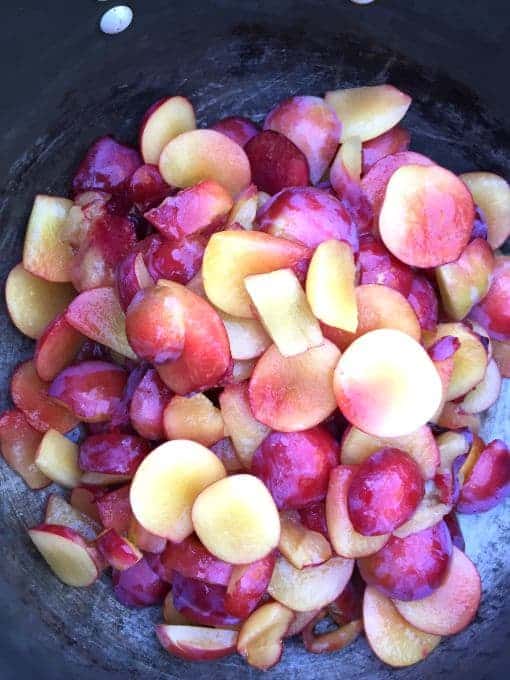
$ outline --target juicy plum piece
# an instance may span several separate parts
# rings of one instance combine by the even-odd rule
[[[304,628],[302,635],[303,643],[305,648],[308,652],[317,654],[342,650],[354,641],[360,634],[363,630],[363,622],[359,619],[339,626],[335,629],[317,635],[315,631],[317,625],[322,621],[328,617],[328,611],[322,611]]]
[[[169,142],[164,148],[159,159],[159,170],[164,179],[168,184],[180,188],[185,188],[193,186],[204,180],[213,180],[219,183],[234,197],[249,185],[251,181],[250,163],[244,150],[235,142],[228,137],[214,130],[201,129],[184,132]]]
[[[125,312],[135,295],[144,288],[150,287],[155,283],[145,264],[143,256],[141,252],[132,252],[120,261],[116,270],[116,289],[119,301],[124,312]]]
[[[122,188],[125,183],[143,162],[137,151],[118,142],[108,135],[97,140],[89,149],[80,164],[72,182],[72,191],[74,196],[82,192],[91,191],[104,191],[110,193],[114,193]]]
[[[486,297],[477,305],[471,311],[470,317],[482,325],[486,330],[491,338],[501,341],[506,341],[510,340],[510,257],[506,256],[497,256],[495,259],[495,267],[492,274],[492,281]]]
[[[431,166],[435,163],[425,156],[411,151],[406,151],[385,156],[374,164],[362,179],[361,185],[364,192],[373,209],[374,223],[377,229],[379,215],[384,199],[387,186],[390,179],[397,169],[404,166],[411,165]]]
[[[65,405],[79,419],[86,422],[102,422],[110,420],[113,415],[118,404],[122,398],[127,379],[127,372],[120,366],[102,361],[85,361],[81,363],[67,368],[58,375],[51,384],[48,391],[49,396]]]
[[[74,328],[88,338],[105,346],[123,356],[135,361],[137,357],[127,340],[126,331],[126,319],[115,290],[109,287],[101,287],[85,291],[78,295],[69,306],[66,313],[66,321]]]
[[[143,558],[136,564],[128,569],[121,571],[114,570],[112,574],[113,588],[115,596],[123,605],[130,607],[146,607],[156,605],[162,603],[169,589],[169,585],[161,579],[148,564],[147,559]]]
[[[503,245],[510,234],[510,186],[505,179],[493,173],[487,172],[471,172],[460,175],[460,179],[466,184],[472,195],[473,199],[480,209],[487,227],[487,239],[491,247],[495,249]]]
[[[163,414],[166,406],[172,397],[172,393],[162,381],[155,369],[149,369],[140,382],[134,392],[129,407],[129,415],[133,428],[143,437],[150,440],[164,440]]]
[[[277,602],[267,602],[252,613],[242,626],[238,636],[237,651],[247,662],[251,666],[261,671],[265,671],[271,668],[279,662],[283,651],[283,644],[282,640],[288,633],[295,618],[295,613]]]
[[[44,332],[48,325],[59,315],[63,313],[75,296],[76,292],[70,284],[50,282],[36,276],[25,270],[21,264],[17,264],[10,272],[5,283],[5,298],[10,319],[15,327],[26,336],[33,339],[38,339]]]
[[[477,459],[469,475],[462,486],[456,508],[459,513],[470,514],[488,511],[510,495],[510,451],[503,441],[496,439],[489,443]]]
[[[108,565],[119,571],[124,571],[134,566],[141,560],[143,556],[140,550],[125,537],[121,536],[113,529],[107,529],[98,536],[95,544],[99,552]]]
[[[439,587],[448,566],[452,549],[451,537],[446,524],[442,521],[432,527],[401,539],[393,535],[383,548],[373,555],[359,559],[358,563],[361,574],[367,585],[372,585],[389,597],[405,601],[418,600],[427,596]]]
[[[96,498],[95,503],[101,524],[107,529],[114,529],[118,534],[123,535],[127,534],[129,530],[133,516],[129,499],[130,489],[129,485],[125,485]]]
[[[25,417],[33,428],[43,433],[50,429],[54,429],[64,434],[77,426],[77,417],[61,404],[58,399],[54,400],[50,383],[43,381],[38,375],[33,361],[26,361],[18,366],[12,377],[11,384],[11,396],[15,406],[24,413]]]
[[[255,453],[252,460],[251,471],[263,481],[270,491],[279,509],[299,509],[323,500],[326,494],[330,470],[338,464],[339,456],[339,447],[331,435],[322,426],[303,431],[291,433],[273,432],[267,436]]]
[[[231,577],[233,566],[217,558],[206,549],[193,534],[180,543],[168,543],[161,557],[162,566],[169,575],[174,571],[185,577],[199,580],[211,584],[227,586]]]
[[[0,450],[6,462],[15,472],[19,474],[31,489],[40,489],[49,485],[52,481],[39,470],[35,462],[37,451],[43,435],[31,426],[22,412],[17,409],[12,409],[0,415]]]
[[[221,225],[233,206],[233,201],[229,193],[217,182],[210,180],[205,180],[189,188],[179,192],[174,196],[167,197],[160,205],[145,213],[144,217],[166,238],[172,240],[180,240],[195,233],[209,229],[214,230]]]
[[[383,241],[388,249],[399,259],[407,264],[422,268],[435,267],[457,259],[470,240],[474,221],[474,205],[471,195],[465,185],[453,173],[438,166],[425,167],[415,165],[401,167],[393,173],[387,185],[379,219],[379,230]]]
[[[465,550],[465,542],[461,527],[455,512],[451,512],[443,518],[449,530],[451,537],[453,546],[464,552]]]
[[[189,439],[210,447],[225,436],[225,425],[220,411],[204,393],[199,393],[186,397],[174,395],[166,407],[163,416],[164,428],[167,439]]]
[[[375,163],[385,156],[391,155],[408,150],[411,138],[408,130],[401,126],[397,125],[386,132],[374,138],[363,143],[362,158],[362,174],[365,175]]]
[[[225,607],[228,613],[241,619],[247,618],[259,604],[267,590],[276,561],[276,553],[272,553],[267,556],[250,564],[234,566],[228,582],[225,600]]]
[[[328,529],[326,519],[326,511],[324,501],[310,504],[299,510],[299,514],[301,521],[305,527],[313,531],[320,533],[328,539]]]
[[[188,661],[212,661],[233,654],[236,650],[238,631],[188,625],[183,616],[183,621],[170,625],[160,624],[156,626],[156,634],[162,647],[172,655]]]
[[[205,250],[202,270],[205,293],[212,304],[230,315],[245,318],[256,318],[249,297],[244,285],[245,278],[250,275],[266,273],[285,268],[292,268],[296,273],[304,267],[311,256],[311,252],[304,245],[256,231],[229,231],[215,233],[210,239]]]
[[[436,328],[438,321],[438,299],[434,288],[424,275],[415,274],[412,278],[410,291],[407,295],[407,299],[413,308],[421,326],[422,330],[427,330],[432,331]]]
[[[230,116],[219,120],[210,127],[210,128],[227,136],[242,147],[245,147],[250,140],[260,132],[260,127],[252,121],[247,118],[240,116]]]
[[[148,269],[152,277],[156,281],[162,278],[186,285],[200,270],[207,240],[202,234],[176,242],[166,241],[161,243],[158,247],[150,251],[146,257]]]
[[[339,200],[326,191],[310,187],[287,188],[277,194],[262,207],[257,216],[257,220],[261,230],[276,236],[299,242],[311,248],[315,248],[324,241],[334,239],[345,241],[352,247],[354,253],[358,252],[358,236],[356,226],[348,212]]]
[[[335,396],[333,388],[333,375],[340,356],[340,351],[333,343],[325,339],[323,344],[293,357],[283,357],[273,344],[258,361],[251,377],[249,385],[249,398],[251,410],[256,420],[279,432],[294,432],[308,429],[317,425],[332,414],[336,407]]]
[[[311,96],[295,96],[280,103],[268,113],[264,123],[264,129],[279,132],[292,141],[304,154],[307,159],[310,170],[310,177],[313,184],[317,183],[321,178],[334,157],[340,140],[342,125],[335,112],[322,98]]]
[[[304,154],[291,140],[278,132],[270,130],[265,130],[252,138],[247,144],[245,149],[250,163],[253,183],[261,190],[273,195],[287,187],[295,187],[306,186],[310,183],[308,163]]]
[[[230,437],[224,437],[210,447],[211,449],[220,460],[229,474],[240,472],[244,469],[240,459],[237,454]]]
[[[396,437],[409,434],[428,422],[439,408],[442,397],[442,383],[435,366],[421,345],[407,334],[399,330],[383,328],[371,331],[353,341],[340,358],[334,374],[334,389],[338,406],[345,417],[360,430],[377,437]]]
[[[195,624],[218,626],[235,626],[240,623],[241,619],[230,614],[226,609],[226,587],[186,577],[174,571],[172,588],[174,608]]]
[[[136,205],[141,212],[145,212],[158,205],[168,196],[172,193],[173,189],[162,178],[157,165],[145,164],[137,169],[131,177],[128,185],[127,192],[129,202]]]
[[[195,129],[196,125],[194,109],[189,100],[181,96],[172,96],[159,99],[147,110],[143,117],[140,125],[139,142],[141,153],[145,162],[157,164],[164,147],[173,139],[184,132]]]
[[[412,458],[404,452],[395,448],[383,448],[361,463],[354,475],[348,493],[348,508],[351,521],[356,531],[366,536],[374,536],[390,533],[409,519],[416,509],[424,494],[424,484],[419,468]]]
[[[364,141],[377,137],[395,126],[405,115],[412,101],[411,97],[389,84],[340,89],[326,93],[325,100],[337,114],[342,123],[342,142],[351,137],[358,136]]]
[[[153,286],[140,291],[135,295],[128,308],[126,315],[126,332],[130,345],[141,359],[157,364],[174,360],[180,357],[184,348],[185,340],[185,324],[183,307],[170,290],[163,286]]]
[[[34,359],[36,371],[41,379],[45,381],[52,381],[59,372],[68,366],[73,361],[85,340],[84,336],[76,330],[66,321],[65,314],[60,314],[51,322],[38,340],[35,349]]]
[[[309,529],[302,524],[298,511],[294,510],[280,511],[280,537],[278,545],[279,552],[297,569],[321,564],[332,558],[332,549],[328,539],[320,533]]]
[[[143,459],[149,452],[150,444],[140,437],[119,433],[109,433],[89,436],[80,446],[79,455],[79,465],[82,470],[112,474],[123,474],[132,476]]]
[[[406,297],[410,294],[413,278],[413,272],[409,267],[398,260],[390,253],[381,241],[372,235],[364,234],[360,237],[358,262],[360,271],[360,284],[378,284],[387,286],[396,290]]]
[[[72,489],[70,497],[70,505],[81,513],[87,516],[99,524],[101,522],[98,510],[95,502],[100,498],[106,494],[105,488],[88,485],[80,484]]]
[[[158,284],[169,290],[171,294],[182,307],[184,318],[184,347],[181,355],[177,360],[158,365],[158,373],[165,384],[180,396],[195,391],[203,391],[216,386],[226,374],[231,364],[231,357],[228,337],[223,323],[217,312],[210,304],[188,289],[178,283],[161,280]]]

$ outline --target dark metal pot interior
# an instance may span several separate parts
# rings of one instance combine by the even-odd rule
[[[391,82],[412,95],[415,101],[407,120],[415,148],[457,172],[480,168],[510,175],[509,94],[502,75],[509,49],[501,43],[510,23],[506,3],[493,1],[483,8],[479,2],[423,2],[379,0],[372,6],[358,7],[345,0],[330,2],[188,2],[180,4],[159,0],[133,2],[135,22],[126,33],[113,37],[101,35],[96,26],[105,5],[86,0],[71,3],[61,0],[50,4],[6,2],[1,61],[5,82],[0,115],[2,196],[0,206],[0,276],[3,282],[9,270],[20,258],[24,228],[33,196],[39,192],[65,194],[73,168],[90,142],[101,134],[112,133],[123,141],[134,141],[140,117],[149,104],[166,93],[180,93],[192,98],[201,126],[227,114],[245,114],[259,121],[275,102],[294,93],[320,94],[338,86]],[[229,678],[258,675],[237,657],[198,666],[169,657],[158,645],[151,628],[160,618],[160,609],[128,610],[115,601],[106,577],[88,590],[70,589],[58,583],[31,546],[23,527],[38,523],[47,491],[28,493],[22,482],[1,462],[0,469],[2,528],[2,560],[0,564],[0,655],[3,679],[72,680],[142,678]],[[446,640],[421,666],[397,672],[400,678],[496,678],[508,675],[510,623],[508,545],[510,517],[502,506],[491,513],[463,520],[469,553],[481,571],[484,588],[483,604],[473,626],[459,635]],[[296,641],[288,642],[281,664],[265,676],[273,678],[388,678],[396,673],[378,662],[362,638],[341,654],[311,656]],[[16,363],[31,354],[33,344],[19,335],[8,321],[3,296],[0,305],[2,328],[0,357],[1,407],[8,405],[8,377]],[[508,386],[485,422],[484,434],[510,439]],[[501,96],[495,96],[499,68]]]

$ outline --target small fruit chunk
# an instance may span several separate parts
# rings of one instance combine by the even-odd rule
[[[358,329],[358,311],[355,290],[356,269],[352,249],[346,242],[334,240],[329,240],[320,244],[315,251],[308,270],[306,282],[306,292],[313,314],[324,323],[339,329],[353,333]]]
[[[441,584],[449,562],[452,549],[451,538],[445,522],[440,522],[434,526],[403,538],[392,536],[382,549],[372,555],[360,559],[358,564],[362,577],[367,584],[375,586],[388,597],[407,601],[420,599],[429,595]]]
[[[481,210],[487,224],[488,232],[487,236],[490,246],[494,249],[499,248],[510,235],[510,185],[501,177],[491,172],[471,172],[460,175],[460,179],[466,184],[472,195],[474,201]]]
[[[333,374],[341,354],[336,346],[326,339],[323,344],[293,357],[283,357],[274,345],[269,348],[258,361],[250,381],[249,392],[250,405],[255,418],[269,427],[282,432],[293,432],[307,429],[320,423],[336,409],[335,396],[333,390]]]
[[[277,193],[283,189],[289,187],[307,186],[310,182],[309,167],[305,154],[288,138],[276,131],[270,130],[264,130],[255,136],[246,144],[245,151],[251,165],[252,180],[259,190],[264,191],[272,195]]]
[[[373,139],[393,128],[405,115],[412,101],[410,97],[393,86],[385,84],[374,86],[341,89],[327,92],[325,96],[325,101],[336,113],[342,124],[342,130],[341,141],[357,135],[363,141]]]
[[[206,626],[227,627],[237,627],[241,620],[229,614],[225,608],[226,594],[226,587],[214,584],[209,584],[203,581],[182,576],[179,572],[173,572],[172,580],[173,600],[174,607],[192,623]]]
[[[363,234],[360,238],[360,247],[358,259],[360,274],[359,284],[380,284],[396,290],[406,297],[410,294],[413,279],[413,272],[410,267],[402,263],[391,254],[380,240],[370,234]]]
[[[164,241],[149,249],[146,256],[147,267],[153,279],[157,281],[162,278],[186,285],[199,271],[201,266],[207,239],[204,235],[198,234],[197,236],[185,238],[178,242],[170,241]]]
[[[85,339],[83,335],[77,331],[66,321],[65,314],[60,314],[47,327],[39,338],[35,348],[34,360],[37,373],[43,381],[51,381],[65,368],[72,362],[82,345]]]
[[[424,425],[408,435],[384,438],[368,435],[355,427],[351,426],[344,433],[341,444],[341,461],[343,465],[349,465],[360,464],[378,450],[384,447],[395,447],[407,453],[416,463],[420,469],[424,479],[432,479],[439,464],[439,450],[430,427]]]
[[[363,622],[364,630],[371,648],[380,660],[389,665],[398,668],[412,665],[426,658],[437,646],[442,639],[438,636],[424,633],[407,622],[399,613],[392,601],[375,588],[370,586],[365,589],[363,601]]]
[[[50,429],[55,429],[63,434],[71,430],[77,425],[77,418],[59,403],[52,391],[52,385],[41,380],[37,374],[33,361],[26,361],[18,366],[12,377],[11,384],[11,394],[14,405],[22,411],[32,427],[43,433]]]
[[[150,444],[138,436],[119,432],[108,432],[101,434],[91,435],[81,444],[79,452],[79,467],[84,471],[132,477],[142,461],[150,451]]]
[[[289,433],[272,432],[263,440],[253,457],[251,465],[251,472],[261,479],[269,490],[278,508],[286,510],[303,508],[324,499],[327,491],[329,472],[338,464],[338,444],[325,428],[318,426],[305,431]]]
[[[424,483],[417,465],[410,456],[396,448],[382,448],[367,459],[357,467],[349,488],[347,501],[349,516],[355,530],[366,536],[384,535],[393,531],[409,519],[416,509],[424,494]]]
[[[190,621],[179,612],[175,608],[173,601],[173,595],[171,591],[170,591],[165,598],[163,605],[163,618],[166,624],[171,625],[192,625]]]
[[[118,365],[102,361],[85,361],[62,370],[49,387],[48,395],[57,402],[64,404],[78,419],[87,422],[105,422],[112,418],[123,396],[127,378],[127,372]]]
[[[322,344],[323,338],[319,323],[312,313],[306,296],[296,276],[291,269],[280,269],[269,273],[253,275],[245,278],[245,287],[258,314],[262,323],[283,357],[291,357],[302,353],[311,348]]]
[[[99,514],[96,504],[96,500],[100,498],[105,494],[105,490],[100,487],[96,487],[80,484],[72,489],[70,497],[70,505],[82,514],[93,520],[99,524],[101,520]]]
[[[491,407],[497,400],[500,394],[502,382],[501,375],[497,364],[495,360],[491,359],[487,365],[485,376],[471,391],[467,393],[460,405],[462,411],[468,414],[482,413]]]
[[[35,339],[40,337],[50,322],[58,315],[62,313],[75,296],[75,291],[69,283],[59,283],[51,282],[33,275],[24,269],[22,264],[18,264],[10,272],[5,283],[5,295],[8,311],[12,322],[22,333],[30,338]]]
[[[397,125],[386,132],[374,138],[363,143],[362,156],[363,161],[362,174],[365,175],[375,163],[384,157],[408,150],[411,137],[409,132],[404,127]]]
[[[460,405],[454,402],[446,402],[443,407],[438,416],[432,419],[435,424],[442,428],[451,429],[467,428],[473,432],[478,433],[481,427],[481,419],[479,414],[466,414],[462,409]]]
[[[424,275],[416,274],[412,278],[411,289],[407,297],[408,301],[414,310],[419,321],[420,325],[423,330],[435,330],[438,320],[438,299],[434,288],[430,282]]]
[[[219,397],[221,412],[226,430],[229,432],[236,452],[243,466],[249,471],[254,453],[271,430],[267,426],[255,419],[251,409],[248,394],[248,386],[246,382],[233,385],[227,385]]]
[[[144,552],[148,552],[152,554],[159,555],[164,551],[167,544],[166,539],[157,536],[145,530],[136,519],[133,515],[131,520],[127,536],[130,541],[138,548]]]
[[[247,230],[253,229],[255,219],[258,206],[258,194],[257,187],[252,183],[238,196],[229,214],[227,221],[227,227],[234,228],[234,225],[238,225]]]
[[[194,502],[192,512],[193,526],[200,540],[213,555],[231,564],[245,564],[263,558],[277,546],[280,534],[280,521],[276,507],[268,491],[259,479],[249,474],[239,474],[225,478],[213,483],[201,492]]]
[[[457,511],[461,513],[472,514],[489,510],[507,497],[510,493],[510,453],[504,441],[497,439],[489,443],[479,455],[471,470],[466,470],[466,479],[462,487],[457,505]]]
[[[288,267],[293,267],[309,258],[309,250],[303,245],[256,231],[225,231],[214,234],[210,239],[205,250],[203,264],[203,283],[208,299],[217,307],[227,313],[238,317],[251,318],[255,316],[250,303],[250,298],[244,286],[245,278],[250,275],[266,273]]]
[[[226,475],[226,471],[217,457],[210,451],[198,443],[187,440],[174,440],[163,444],[150,453],[139,466],[131,485],[130,500],[133,512],[137,519],[144,528],[154,534],[176,542],[182,541],[193,532],[191,517],[191,509],[196,498],[203,489]]]
[[[44,523],[49,524],[67,527],[75,531],[87,541],[94,541],[101,530],[100,523],[81,512],[67,502],[64,497],[57,494],[51,494],[46,505]]]
[[[322,534],[308,529],[301,524],[298,513],[289,511],[285,511],[280,514],[281,533],[278,548],[281,554],[297,569],[324,563],[332,557],[331,547],[328,541]]]
[[[440,290],[443,307],[451,319],[459,321],[466,317],[472,307],[483,299],[489,290],[491,276],[494,265],[494,258],[491,248],[484,239],[477,238],[469,243],[456,261],[444,264],[436,269],[436,278]]]
[[[491,338],[501,341],[510,341],[510,256],[498,256],[494,259],[496,263],[493,273],[491,286],[485,298],[471,310],[471,318],[481,324],[486,330]]]
[[[193,107],[189,100],[181,96],[172,96],[161,99],[151,106],[142,120],[140,132],[140,150],[145,163],[158,164],[162,151],[168,142],[184,132],[195,129],[196,125]]]
[[[449,336],[459,339],[460,345],[453,355],[453,370],[445,397],[448,402],[464,395],[476,386],[483,378],[487,369],[488,359],[487,352],[480,336],[471,330],[467,325],[460,323],[440,323],[434,332],[425,332],[423,338],[424,346],[428,349],[442,338]]]
[[[76,587],[85,587],[90,585],[99,577],[98,568],[93,558],[91,550],[80,535],[75,531],[67,527],[48,524],[42,524],[28,531],[30,537],[35,546],[49,565],[55,575],[65,584]]]
[[[185,332],[184,311],[179,302],[168,288],[161,286],[153,286],[139,291],[134,297],[127,310],[126,317],[126,333],[129,343],[140,359],[159,364],[176,359],[182,354],[185,340]]]
[[[71,262],[74,254],[69,244],[62,239],[63,228],[69,211],[73,203],[68,199],[42,195],[36,195],[26,231],[23,254],[23,265],[25,270],[48,281],[59,282],[70,282],[70,272]]]
[[[130,527],[133,514],[131,509],[130,500],[130,486],[126,485],[118,488],[103,495],[96,499],[96,505],[101,523],[106,528],[112,528],[122,535],[126,535]]]
[[[80,164],[72,182],[72,190],[74,197],[82,192],[97,191],[103,191],[109,193],[115,193],[124,187],[125,183],[142,163],[141,157],[136,150],[119,143],[111,137],[107,136],[98,139],[89,149]]]
[[[205,180],[189,188],[179,192],[174,196],[166,198],[160,205],[145,213],[144,217],[166,238],[173,240],[180,240],[201,231],[208,229],[213,229],[221,225],[233,206],[233,201],[229,193],[217,182],[210,180]]]
[[[326,520],[325,502],[318,502],[310,504],[303,508],[299,509],[299,514],[302,524],[310,529],[319,533],[328,538],[328,530]],[[332,471],[331,470],[330,476],[331,478]]]
[[[161,557],[161,561],[164,571],[171,576],[173,570],[188,578],[196,579],[207,582],[205,583],[227,586],[231,577],[233,566],[215,557],[204,547],[193,534],[179,543],[168,543]]]
[[[342,126],[334,110],[321,97],[307,96],[296,96],[278,104],[267,116],[264,123],[264,128],[276,131],[284,135],[294,143],[306,156],[310,170],[310,177],[313,184],[317,183],[321,178],[335,155],[340,139]]]
[[[347,242],[356,254],[358,250],[358,235],[355,223],[345,206],[333,195],[329,192],[321,189],[309,187],[285,188],[270,199],[259,211],[257,215],[257,221],[261,230],[275,236],[301,243],[310,248],[315,248],[324,241],[334,239]]]
[[[476,614],[481,598],[481,584],[479,574],[475,566],[467,556],[457,548],[453,547],[452,556],[442,583],[435,591],[425,598],[411,602],[399,601],[394,601],[395,606],[400,614],[408,623],[425,632],[436,635],[451,635],[456,634],[468,626]]]
[[[148,559],[144,557],[133,566],[122,571],[114,570],[112,574],[113,587],[115,596],[120,603],[129,607],[146,607],[161,604],[163,601],[169,589],[169,585],[161,579],[148,563]]]
[[[271,339],[260,322],[255,319],[247,319],[232,316],[223,312],[219,312],[228,335],[231,353],[234,360],[239,360],[243,361],[259,357],[271,344]]]
[[[129,417],[132,425],[138,434],[146,439],[158,441],[164,439],[163,415],[165,407],[171,399],[172,393],[164,384],[155,369],[149,369],[136,388],[132,396],[129,408]]]
[[[256,609],[267,590],[275,564],[276,558],[274,552],[261,559],[246,565],[234,565],[226,590],[225,604],[226,610],[233,616],[245,619]]]
[[[215,180],[234,196],[238,194],[251,183],[251,175],[249,161],[243,149],[228,137],[214,130],[201,129],[184,132],[173,139],[163,148],[159,160],[159,169],[162,176],[168,184],[180,188],[184,188],[192,186],[203,180]]]
[[[322,608],[338,597],[347,584],[351,576],[354,564],[353,560],[338,557],[334,557],[320,565],[306,567],[300,570],[291,565],[284,557],[280,556],[277,560],[268,589],[269,594],[277,601],[295,611],[308,611]]]
[[[36,454],[42,435],[30,425],[22,411],[14,408],[0,415],[0,450],[5,460],[12,469],[19,474],[31,489],[40,489],[49,485],[52,481],[38,469],[35,463]]]
[[[229,474],[243,471],[244,467],[239,458],[233,445],[230,437],[224,437],[210,447],[211,449],[220,460]]]
[[[370,555],[379,551],[389,539],[389,534],[377,536],[366,536],[359,533],[354,529],[349,515],[347,502],[349,488],[356,471],[356,466],[341,465],[331,471],[328,490],[326,498],[326,514],[328,534],[335,552],[342,557],[354,559]]]
[[[288,608],[277,602],[270,602],[259,607],[243,624],[238,636],[237,647],[238,653],[245,658],[249,665],[263,671],[271,668],[279,661],[283,650],[283,645],[282,641],[294,617],[294,613]]]
[[[144,212],[154,207],[163,201],[172,191],[172,187],[166,184],[159,172],[157,165],[149,164],[144,164],[137,169],[130,178],[127,193],[129,201],[135,204],[140,212]]]
[[[99,535],[96,541],[96,546],[102,556],[110,566],[119,571],[123,571],[132,567],[140,561],[143,556],[140,550],[126,538],[120,535],[113,529],[107,529]]]
[[[395,171],[401,167],[411,165],[430,166],[435,165],[433,161],[427,157],[411,151],[407,151],[386,156],[377,161],[362,179],[361,184],[362,189],[372,208],[375,228],[378,232],[378,226],[379,216],[385,197],[386,190],[388,183]]]
[[[184,347],[181,355],[177,360],[158,365],[158,372],[164,383],[177,394],[185,395],[191,392],[206,390],[216,386],[225,375],[231,364],[230,350],[227,333],[220,317],[211,305],[181,284],[161,279],[158,284],[168,290],[182,307],[184,316]]]
[[[393,173],[388,183],[379,219],[379,228],[382,239],[389,250],[399,259],[409,265],[425,268],[439,266],[457,259],[469,242],[474,222],[474,206],[472,198],[466,187],[453,173],[438,166],[424,166],[409,165],[400,168]]]
[[[221,413],[204,394],[200,393],[190,397],[174,396],[166,407],[163,416],[165,434],[168,439],[189,439],[209,447],[216,443],[225,436],[225,427]]]
[[[65,437],[56,430],[50,429],[44,435],[38,447],[35,459],[35,463],[41,472],[53,481],[65,487],[72,488],[79,484],[82,474],[78,464],[78,446],[74,443]]]
[[[171,654],[185,660],[196,661],[210,661],[222,658],[235,652],[238,635],[238,631],[214,628],[210,628],[186,625],[160,625],[156,626],[156,634],[163,648]]]
[[[125,357],[136,361],[137,357],[130,346],[126,334],[126,318],[113,288],[103,287],[82,292],[69,306],[66,313],[66,321],[74,328],[87,337],[106,346]]]
[[[243,147],[260,131],[259,126],[247,118],[240,116],[229,116],[219,120],[211,126],[212,129],[222,133]]]
[[[394,531],[393,535],[401,538],[405,538],[410,535],[414,534],[434,526],[444,518],[446,522],[446,515],[451,511],[452,505],[443,502],[436,487],[432,486],[431,490],[427,489],[423,498],[420,502],[411,518]]]
[[[320,612],[305,628],[302,635],[305,648],[308,652],[318,654],[327,652],[338,651],[343,649],[356,639],[363,629],[363,625],[361,620],[355,620],[343,625],[339,626],[334,630],[317,635],[315,633],[315,626],[328,616],[327,612]]]
[[[370,332],[356,339],[343,354],[335,371],[334,388],[339,408],[345,417],[360,429],[372,435],[383,437],[396,437],[409,434],[426,423],[438,409],[442,395],[441,381],[434,365],[423,348],[413,339],[401,331],[390,329],[378,329]]]

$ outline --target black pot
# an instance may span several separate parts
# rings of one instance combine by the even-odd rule
[[[98,29],[99,16],[113,3],[57,0],[47,3],[3,0],[1,36],[2,103],[0,113],[2,198],[0,204],[0,274],[2,281],[20,257],[25,224],[35,192],[66,194],[71,173],[82,153],[96,136],[112,132],[121,140],[134,141],[139,118],[149,104],[164,94],[181,93],[193,99],[201,126],[230,113],[241,113],[260,120],[273,103],[294,93],[317,94],[342,85],[389,82],[411,94],[415,99],[407,123],[412,132],[414,149],[426,153],[455,171],[484,169],[510,175],[510,91],[508,87],[510,11],[506,0],[378,0],[371,6],[357,6],[346,0],[195,1],[133,0],[134,20],[132,27],[120,36],[104,36]],[[107,578],[87,590],[70,589],[57,582],[32,547],[23,528],[38,523],[46,491],[29,493],[21,481],[1,462],[2,558],[0,565],[0,659],[2,679],[74,680],[232,678],[259,675],[236,657],[200,666],[169,657],[155,641],[151,626],[161,618],[159,610],[129,611],[116,602]],[[485,595],[476,621],[463,633],[447,640],[419,666],[397,672],[400,678],[490,679],[508,677],[510,626],[508,544],[510,517],[504,507],[464,522],[468,551],[481,571]],[[343,653],[316,657],[306,653],[298,642],[288,642],[281,664],[265,676],[276,679],[345,678],[388,678],[397,674],[377,661],[362,638]],[[0,359],[1,407],[8,405],[8,378],[15,364],[33,351],[31,342],[22,338],[8,322],[3,297],[0,312],[3,322]],[[502,398],[484,426],[486,435],[510,438],[508,411]]]

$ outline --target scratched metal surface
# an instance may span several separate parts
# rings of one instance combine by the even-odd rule
[[[25,17],[29,33],[20,40],[36,39],[42,26],[55,40],[46,37],[37,68],[39,79],[31,78],[31,92],[17,92],[18,102],[31,101],[30,108],[0,110],[2,144],[9,152],[0,162],[3,184],[0,208],[0,277],[3,282],[11,266],[20,259],[23,232],[32,197],[37,192],[62,193],[81,153],[97,135],[113,132],[122,140],[134,140],[137,122],[147,105],[165,93],[182,93],[193,99],[201,125],[227,114],[241,113],[260,120],[273,103],[296,92],[319,94],[335,86],[390,82],[412,94],[415,102],[406,123],[413,133],[413,147],[458,172],[482,167],[510,176],[510,138],[507,124],[498,123],[467,86],[446,76],[440,56],[449,53],[436,25],[417,35],[431,50],[426,67],[410,36],[420,11],[420,2],[377,4],[372,26],[360,29],[358,9],[325,2],[302,2],[249,2],[239,17],[231,2],[191,3],[178,10],[159,0],[147,7],[136,1],[134,27],[113,41],[95,32],[99,11],[87,0],[79,0],[73,18],[53,14],[48,24],[49,8],[29,7]],[[33,493],[0,461],[0,496],[2,560],[0,564],[0,657],[2,678],[53,680],[120,679],[129,678],[189,680],[207,675],[211,679],[259,676],[235,657],[198,667],[169,657],[160,649],[150,628],[161,618],[159,610],[130,611],[115,601],[106,577],[87,590],[68,589],[53,578],[28,541],[24,528],[39,521],[45,497],[52,489]],[[400,678],[498,678],[508,666],[510,631],[508,541],[510,521],[508,506],[478,517],[463,520],[469,554],[480,568],[484,586],[483,604],[474,624],[465,632],[447,640],[419,667],[397,672]],[[282,663],[264,676],[274,680],[320,678],[388,679],[396,674],[377,661],[361,638],[344,653],[312,657],[296,642],[287,643]],[[3,296],[1,302],[0,409],[8,405],[7,386],[14,365],[32,352],[32,343],[19,335],[8,321]],[[484,435],[510,439],[509,409],[510,389],[507,380],[502,396],[485,421]],[[417,62],[387,48],[395,26],[401,48]],[[452,57],[450,72],[463,75]],[[463,17],[459,12],[458,31],[464,30]],[[503,24],[493,21],[497,36]]]

